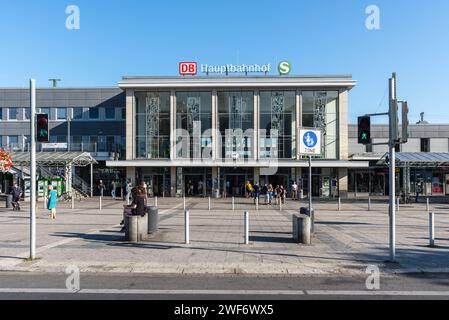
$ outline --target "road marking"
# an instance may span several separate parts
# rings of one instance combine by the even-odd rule
[[[158,290],[136,289],[82,289],[78,291],[73,291],[65,289],[37,288],[0,288],[0,293],[6,294],[10,293],[31,294],[89,294],[112,295],[283,295],[296,296],[300,295],[317,296],[441,296],[449,296],[449,291],[374,291],[328,290],[178,290],[162,289]]]

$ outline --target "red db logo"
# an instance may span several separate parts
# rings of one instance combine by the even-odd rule
[[[195,62],[181,62],[179,65],[179,71],[180,75],[196,75],[197,73],[197,63]]]

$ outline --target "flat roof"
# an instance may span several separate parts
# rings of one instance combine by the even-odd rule
[[[87,152],[36,152],[36,162],[41,165],[48,166],[63,166],[67,165],[80,166],[86,166],[90,164],[95,164],[98,162]],[[15,167],[23,165],[24,166],[30,166],[30,152],[12,152],[11,156]]]
[[[449,153],[425,153],[421,152],[419,153],[396,153],[396,164],[399,166],[404,166],[406,165],[414,167],[424,167],[431,168],[445,166],[449,166]],[[379,162],[379,164],[386,164],[386,157],[388,156],[388,152]]]
[[[345,88],[352,89],[358,82],[352,78],[352,75],[317,75],[315,76],[185,76],[167,77],[125,76],[118,85],[121,89],[156,88],[231,88],[235,87],[254,88],[270,88],[317,87]]]

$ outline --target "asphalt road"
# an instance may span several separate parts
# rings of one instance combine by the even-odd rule
[[[215,300],[304,300],[327,299],[337,300],[366,299],[370,300],[423,299],[433,300],[438,299],[449,300],[449,274],[409,274],[380,277],[380,290],[370,290],[366,289],[366,277],[332,276],[284,276],[263,277],[253,276],[169,276],[125,274],[80,274],[80,286],[77,292],[69,291],[66,287],[67,274],[0,273],[0,300],[18,299],[31,300],[44,300],[48,299],[63,300]]]

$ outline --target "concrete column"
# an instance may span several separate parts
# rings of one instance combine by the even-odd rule
[[[348,197],[348,169],[346,168],[339,168],[338,171],[338,184],[339,194],[340,198],[345,199],[349,198]]]
[[[170,197],[176,197],[176,167],[171,167],[170,170]]]
[[[135,167],[127,167],[126,170],[126,176],[127,180],[129,179],[131,181],[132,185],[136,185],[136,174]]]
[[[254,183],[257,182],[259,183],[259,187],[260,185],[260,168],[254,168]]]
[[[259,91],[256,90],[254,93],[254,119],[253,117],[254,125],[254,136],[253,147],[254,159],[257,160],[259,159],[259,136],[260,138],[259,131],[259,116],[260,114],[259,109],[260,111],[259,104],[260,99],[259,96]]]
[[[176,159],[176,137],[175,133],[176,129],[176,95],[175,91],[171,91],[170,102],[170,154],[170,159],[172,160]]]
[[[338,115],[339,123],[337,136],[339,136],[339,154],[338,156],[340,160],[348,160],[349,156],[349,149],[348,145],[349,141],[348,132],[348,90],[343,90],[345,91],[340,91],[339,98]]]
[[[216,160],[219,153],[218,151],[218,147],[219,143],[217,143],[218,118],[218,102],[217,91],[213,89],[212,94],[212,160]]]
[[[133,90],[126,90],[126,160],[133,160],[135,157],[135,125],[134,127],[135,121],[135,98]]]

